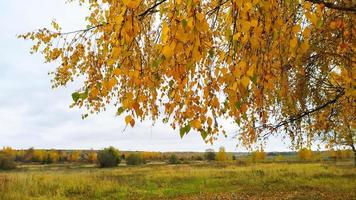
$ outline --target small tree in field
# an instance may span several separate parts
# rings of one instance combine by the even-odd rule
[[[216,154],[213,149],[207,149],[204,156],[206,160],[211,161],[215,160]]]
[[[3,150],[0,151],[0,170],[10,170],[16,168],[15,157],[14,150],[13,150],[9,147],[4,147]]]
[[[172,154],[169,158],[169,164],[180,164],[181,162],[177,157],[175,154]]]
[[[54,150],[50,150],[48,153],[48,158],[52,164],[53,163],[60,161],[59,160],[59,155],[58,151]]]
[[[313,153],[310,149],[304,148],[300,149],[298,152],[298,156],[299,160],[304,161],[311,161],[313,158]]]
[[[94,151],[90,151],[87,156],[87,160],[89,163],[93,163],[97,162],[97,153]]]
[[[220,147],[219,151],[216,156],[216,160],[222,162],[224,162],[228,160],[228,157],[224,147]]]
[[[262,149],[257,151],[252,152],[251,157],[252,161],[255,162],[261,161],[265,160],[266,154]]]
[[[126,164],[129,165],[139,165],[144,164],[144,160],[141,154],[136,153],[133,153],[129,154],[126,158]]]
[[[108,167],[114,167],[118,165],[121,161],[120,154],[118,150],[111,146],[112,147],[106,148],[98,152],[97,157],[97,161],[99,166],[103,168]]]
[[[72,162],[78,162],[80,158],[81,152],[79,151],[72,151],[69,156],[69,161]]]

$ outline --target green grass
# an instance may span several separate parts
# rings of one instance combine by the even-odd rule
[[[326,199],[356,199],[356,168],[349,166],[338,166],[313,163],[309,164],[268,163],[239,166],[232,164],[201,163],[188,165],[149,165],[133,167],[121,167],[106,169],[99,169],[89,165],[49,165],[45,166],[35,165],[20,166],[16,171],[0,172],[0,199],[83,199],[216,199]]]

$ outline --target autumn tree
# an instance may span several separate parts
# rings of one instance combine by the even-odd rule
[[[204,156],[206,160],[211,161],[212,161],[216,159],[216,154],[214,150],[212,149],[207,149],[205,152]]]
[[[60,156],[59,152],[53,149],[47,152],[48,155],[47,156],[48,163],[57,162],[59,161],[60,157]]]
[[[25,151],[24,158],[23,160],[26,162],[33,162],[34,160],[35,149],[32,147],[30,148]]]
[[[217,161],[224,162],[228,160],[228,156],[224,147],[220,147],[219,150],[220,151],[216,154],[216,158],[215,158]]]
[[[253,162],[256,162],[265,160],[266,156],[266,154],[263,149],[262,149],[255,151],[251,153],[251,158]]]
[[[305,148],[301,148],[298,152],[298,158],[302,161],[311,161],[313,158],[313,153],[311,149]]]
[[[212,143],[219,133],[226,134],[221,120],[231,119],[235,121],[241,143],[248,148],[257,143],[263,143],[270,135],[277,134],[290,138],[293,146],[297,149],[316,141],[333,145],[347,145],[352,148],[356,156],[355,141],[355,84],[356,59],[354,54],[355,16],[356,8],[353,0],[345,0],[326,1],[322,0],[279,1],[273,0],[208,0],[160,0],[77,0],[90,10],[86,28],[70,32],[63,32],[58,23],[52,21],[52,30],[46,28],[19,36],[35,42],[31,52],[39,51],[44,55],[46,62],[59,63],[53,72],[53,87],[66,86],[70,81],[83,80],[80,88],[72,94],[73,105],[87,110],[83,117],[105,110],[108,105],[116,106],[118,115],[124,114],[125,124],[134,126],[136,121],[148,118],[155,120],[160,116],[164,117],[163,121],[178,129],[182,137],[192,130],[199,132],[204,140]]]
[[[108,167],[116,167],[121,161],[120,153],[119,150],[118,150],[111,146],[112,147],[109,147],[99,151],[97,157],[97,161],[99,166],[103,168]]]
[[[97,161],[97,155],[96,151],[92,150],[89,152],[88,151],[87,157],[87,161],[90,163],[96,163]]]
[[[10,170],[16,168],[15,157],[15,151],[10,147],[3,147],[2,151],[1,149],[0,152],[0,170]]]
[[[71,152],[69,156],[69,159],[67,159],[71,162],[78,162],[80,158],[81,154],[81,152],[77,150],[75,150]]]

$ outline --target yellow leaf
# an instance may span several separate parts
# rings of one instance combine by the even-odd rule
[[[290,40],[290,47],[291,49],[295,49],[298,43],[297,38],[292,38],[294,39]]]
[[[127,115],[125,118],[126,125],[127,124],[129,124],[133,118],[132,117],[131,115]]]
[[[187,26],[190,28],[193,28],[194,18],[192,17],[190,17],[187,22]]]
[[[244,21],[242,24],[242,32],[246,33],[250,31],[249,30],[251,27],[251,25],[249,21]]]
[[[301,49],[302,53],[306,53],[309,49],[310,46],[308,42],[306,41],[301,44]]]
[[[114,75],[118,76],[122,74],[122,70],[118,68],[116,68],[116,70],[115,68],[113,72],[114,74]]]
[[[118,58],[120,53],[120,49],[116,47],[115,46],[112,50],[111,57],[114,59]]]
[[[208,117],[207,122],[209,126],[212,126],[212,121],[213,121],[211,117]]]
[[[168,38],[169,29],[167,24],[164,20],[162,27],[162,32],[161,39],[162,37],[162,42],[165,43],[167,42]]]
[[[250,78],[246,76],[244,76],[241,82],[242,82],[243,86],[246,88],[247,88],[250,82]]]
[[[241,61],[239,65],[242,71],[244,71],[247,65],[248,64],[244,61]]]
[[[300,25],[295,25],[292,29],[293,33],[295,34],[299,33],[299,32],[301,29]]]
[[[249,67],[249,68],[246,74],[250,77],[253,77],[254,73],[254,68],[253,67]]]
[[[239,32],[235,33],[233,36],[233,40],[237,41],[240,37],[241,35],[241,33]]]
[[[335,29],[336,27],[336,23],[337,22],[334,21],[330,22],[329,28],[330,27],[331,29]]]
[[[109,82],[108,85],[110,91],[111,89],[112,88],[117,84],[117,79],[114,77],[112,77]]]
[[[204,18],[204,14],[200,13],[197,13],[196,15],[199,21],[202,21]]]
[[[123,3],[129,8],[134,9],[138,7],[141,2],[141,0],[123,0]]]
[[[201,123],[198,119],[194,119],[196,120],[191,121],[191,125],[193,128],[200,129],[201,127]]]
[[[167,58],[171,58],[173,54],[173,50],[172,47],[171,49],[169,45],[165,45],[162,50],[162,52],[166,59]]]
[[[251,26],[253,27],[257,27],[258,25],[258,20],[255,19],[251,21]]]

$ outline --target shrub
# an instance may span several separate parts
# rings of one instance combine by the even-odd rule
[[[117,166],[120,162],[121,161],[119,151],[113,147],[108,147],[110,148],[106,148],[98,152],[97,157],[97,161],[99,166],[103,168],[108,167],[113,167]]]
[[[168,164],[180,164],[181,162],[177,157],[176,155],[172,154],[169,158],[168,162],[170,163]]]
[[[137,165],[144,164],[144,160],[141,155],[136,153],[131,153],[133,154],[129,154],[126,158],[126,164],[129,165]]]
[[[313,153],[310,149],[304,148],[300,149],[298,152],[298,156],[301,161],[311,161],[313,158]]]
[[[10,170],[16,168],[15,157],[10,155],[5,154],[0,152],[0,169],[5,170]]]
[[[198,156],[197,155],[196,160],[201,161],[203,160],[203,157],[202,156]]]
[[[211,161],[215,160],[216,155],[213,149],[207,149],[205,153],[205,159],[209,161]]]
[[[227,154],[224,147],[220,147],[219,151],[216,156],[216,160],[222,162],[224,162],[228,160]]]
[[[79,161],[81,156],[81,152],[76,150],[74,151],[72,151],[69,156],[69,161],[72,162],[78,162]]]
[[[274,160],[276,162],[281,162],[285,161],[285,159],[283,155],[279,155],[275,157]]]
[[[91,151],[87,154],[86,161],[90,163],[94,163],[97,162],[97,153],[95,151]]]
[[[252,152],[251,156],[252,162],[256,162],[265,160],[266,156],[266,154],[262,149],[257,151]]]

